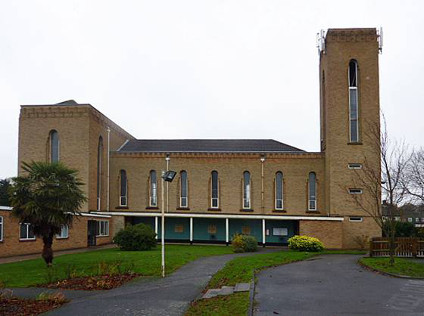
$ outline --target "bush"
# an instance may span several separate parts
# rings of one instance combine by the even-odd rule
[[[237,234],[233,236],[232,244],[234,252],[238,253],[249,252],[253,252],[257,251],[257,241],[255,237],[247,235]]]
[[[150,226],[143,224],[139,224],[135,225],[131,225],[120,231],[116,234],[113,241],[119,246],[121,250],[130,251],[145,250],[149,250],[156,247],[156,234]]]
[[[415,226],[413,223],[407,222],[400,222],[396,221],[394,222],[395,226],[395,237],[415,237],[419,236],[419,231]],[[390,231],[390,221],[385,221],[383,225],[383,235],[384,237],[388,237],[386,233]]]
[[[288,240],[289,244],[289,248],[293,250],[304,251],[317,252],[321,251],[325,248],[324,247],[322,243],[319,239],[313,237],[305,236],[299,236],[297,235],[292,237]]]

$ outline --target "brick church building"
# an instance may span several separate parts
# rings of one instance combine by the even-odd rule
[[[380,236],[381,231],[372,218],[355,204],[349,194],[361,194],[363,199],[371,199],[364,188],[354,187],[353,175],[361,170],[365,158],[379,172],[380,156],[374,142],[366,137],[370,132],[371,126],[379,128],[379,36],[376,29],[329,29],[321,40],[319,74],[320,80],[321,152],[308,152],[272,139],[234,139],[212,140],[208,139],[156,140],[137,139],[89,104],[80,104],[72,100],[50,105],[21,105],[19,128],[19,161],[59,161],[79,171],[88,200],[72,227],[65,227],[53,246],[57,249],[72,248],[111,242],[113,235],[127,224],[145,223],[152,226],[160,239],[162,200],[165,212],[165,238],[169,241],[215,243],[229,243],[235,233],[251,234],[262,244],[287,244],[287,239],[296,234],[318,237],[327,248],[357,248],[356,238]],[[33,238],[30,225],[16,222],[9,216],[10,209],[2,207],[0,211],[0,256],[39,251],[42,242]],[[173,182],[166,182],[162,189],[161,175],[164,170],[175,170],[177,174]]]

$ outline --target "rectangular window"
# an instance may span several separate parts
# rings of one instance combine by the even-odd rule
[[[286,228],[273,228],[273,235],[276,236],[288,236],[288,229]]]
[[[420,219],[419,218],[415,218],[415,222],[418,223],[420,222]]]
[[[98,221],[98,235],[96,236],[109,236],[109,221]]]
[[[3,218],[4,217],[0,216],[0,241],[3,241]]]
[[[208,233],[211,234],[215,234],[217,233],[217,229],[216,225],[209,225],[208,228]]]
[[[363,218],[361,217],[349,217],[349,221],[352,222],[362,222],[363,220]]]
[[[180,196],[180,207],[183,208],[187,208],[188,206],[188,185],[187,172],[185,171],[181,171],[180,176],[180,191],[181,189]]]
[[[174,228],[174,232],[177,233],[183,233],[184,231],[184,225],[178,224],[176,224]]]
[[[20,240],[35,240],[35,234],[34,236],[33,226],[29,223],[21,223],[20,226]]]
[[[394,218],[395,221],[400,221],[400,217],[397,216],[395,217]]]
[[[360,194],[364,193],[362,191],[362,189],[354,188],[350,188],[349,190],[349,194]]]
[[[219,185],[218,172],[216,171],[212,171],[211,176],[211,208],[219,208]]]
[[[408,218],[408,222],[412,223],[413,219],[412,221],[412,218]]]
[[[68,238],[68,235],[69,229],[68,225],[63,225],[62,224],[60,233],[56,235],[56,237],[57,239],[61,239]]]
[[[362,164],[358,163],[349,163],[348,166],[349,169],[362,169]]]

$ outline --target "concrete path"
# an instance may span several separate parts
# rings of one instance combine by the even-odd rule
[[[65,305],[61,308],[48,313],[48,315],[116,315],[164,315],[183,315],[185,311],[189,306],[190,302],[199,297],[212,276],[223,267],[225,263],[237,256],[242,256],[253,255],[257,253],[251,253],[247,254],[233,254],[201,258],[182,267],[171,275],[163,279],[161,278],[143,279],[139,281],[132,282],[119,288],[106,291],[89,292],[75,291],[63,291],[68,298],[73,298],[71,302]],[[27,296],[32,289],[15,289],[15,294]],[[282,251],[279,249],[260,249],[260,252]]]
[[[258,275],[255,299],[257,303],[254,311],[255,315],[297,315],[305,316],[332,315],[385,315],[389,316],[400,315],[405,316],[424,315],[424,280],[401,279],[378,274],[364,269],[355,262],[362,256],[350,255],[326,255],[300,262],[281,266],[262,271]]]

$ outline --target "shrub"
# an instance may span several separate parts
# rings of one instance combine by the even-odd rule
[[[416,237],[419,235],[419,231],[415,226],[413,223],[407,222],[400,222],[396,221],[394,222],[395,228],[395,237]],[[391,225],[390,221],[385,221],[383,225],[383,236],[388,238],[387,234],[390,230],[390,225]]]
[[[257,241],[255,237],[247,235],[237,234],[233,236],[232,244],[234,252],[238,253],[249,252],[253,252],[257,251]]]
[[[299,236],[297,235],[292,237],[288,240],[289,244],[289,248],[293,250],[304,251],[317,252],[321,251],[325,248],[324,247],[322,243],[319,239],[313,237],[305,236]]]
[[[139,224],[135,225],[131,225],[120,231],[116,234],[113,241],[119,246],[121,250],[129,251],[144,250],[149,250],[156,247],[156,234],[150,226],[143,224]]]

